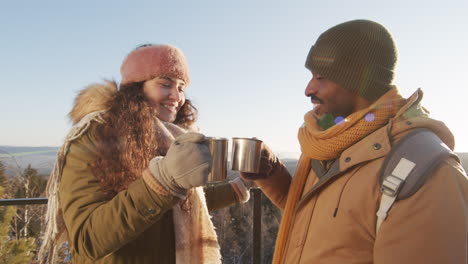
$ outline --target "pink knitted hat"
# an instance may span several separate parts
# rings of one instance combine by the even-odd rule
[[[181,50],[175,47],[168,45],[152,45],[135,49],[129,54],[127,56],[123,62],[120,69],[122,79],[121,84],[125,84],[144,81],[152,79],[156,77],[172,77],[181,79],[188,85],[190,81],[188,66],[186,59]]]

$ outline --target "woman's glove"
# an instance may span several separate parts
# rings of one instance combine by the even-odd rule
[[[261,157],[260,164],[260,168],[258,173],[252,173],[240,172],[241,177],[248,180],[255,180],[268,178],[279,166],[284,166],[281,162],[277,157],[266,144],[262,143]]]
[[[250,189],[256,186],[254,181],[247,180],[241,177],[237,177],[233,180],[230,180],[229,183],[234,191],[235,194],[237,199],[240,203],[244,203],[248,201],[250,198]]]
[[[187,194],[187,190],[191,188],[205,185],[207,181],[208,175],[211,169],[211,156],[204,134],[190,132],[177,137],[168,150],[166,156],[153,158],[150,162],[149,169],[151,173],[160,184],[172,194],[184,200]]]

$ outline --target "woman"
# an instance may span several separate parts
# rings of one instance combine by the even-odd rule
[[[89,86],[78,95],[70,117],[75,124],[61,149],[47,188],[49,199],[47,218],[47,228],[40,254],[41,261],[53,263],[63,241],[67,239],[73,263],[221,263],[219,247],[208,210],[213,210],[239,202],[245,202],[248,198],[248,190],[239,179],[203,190],[200,186],[205,185],[211,158],[203,135],[192,131],[197,131],[196,124],[197,110],[185,96],[185,91],[190,81],[187,63],[180,49],[166,45],[143,45],[130,53],[121,66],[122,81],[118,90],[115,82],[108,82]]]

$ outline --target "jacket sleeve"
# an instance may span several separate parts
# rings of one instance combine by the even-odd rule
[[[204,188],[207,206],[209,211],[214,211],[238,203],[235,193],[230,184],[228,182],[212,186],[208,186]]]
[[[287,169],[283,163],[280,163],[280,165],[268,178],[256,180],[255,183],[260,187],[262,191],[270,200],[270,201],[283,211],[285,207],[289,189],[292,179]]]
[[[374,264],[397,263],[467,263],[468,245],[468,180],[459,163],[451,158],[442,163],[434,172],[430,179],[412,196],[404,200],[398,201],[392,207],[387,217],[383,222],[376,237],[374,248]]]
[[[74,252],[91,259],[97,259],[115,251],[138,236],[146,229],[161,218],[163,214],[176,203],[176,199],[169,196],[160,195],[150,189],[141,178],[137,180],[129,186],[127,190],[122,191],[110,200],[102,192],[99,181],[93,174],[89,165],[94,158],[92,139],[88,133],[78,140],[72,143],[66,159],[59,188],[60,204],[62,208],[63,216],[69,237],[69,241]]]

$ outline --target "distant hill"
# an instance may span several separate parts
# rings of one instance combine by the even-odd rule
[[[6,167],[8,175],[13,175],[11,172],[19,167],[22,169],[26,168],[30,163],[33,168],[38,170],[40,174],[49,175],[52,170],[59,147],[28,147],[6,146],[0,146],[0,161],[2,161]],[[281,153],[277,153],[291,174],[293,175],[297,164],[297,158],[290,158],[299,155],[294,155],[291,153]],[[468,171],[468,152],[456,153],[460,158],[465,171]],[[232,172],[228,172],[228,177],[235,177],[238,172]]]
[[[29,147],[7,146],[0,146],[0,161],[5,165],[6,169],[6,173],[9,175],[15,175],[18,169],[23,170],[29,165],[33,168],[37,169],[40,174],[45,175],[49,175],[52,170],[59,147]]]

